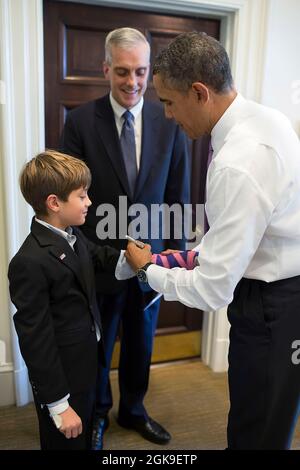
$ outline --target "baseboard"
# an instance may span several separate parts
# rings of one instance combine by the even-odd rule
[[[28,378],[28,373],[27,369],[24,365],[23,367],[19,369],[14,371],[14,378],[16,386],[15,385],[16,395],[16,405],[18,406],[22,406],[27,404],[33,401],[32,391]]]
[[[4,365],[0,365],[0,406],[6,406],[15,404],[16,402],[14,386],[14,377],[13,364],[6,364]]]
[[[228,370],[228,359],[229,341],[226,337],[225,339],[216,339],[214,343],[212,348],[210,364],[209,365],[214,372],[224,372]]]
[[[197,330],[198,331],[193,331],[164,335],[159,335],[155,337],[151,364],[169,361],[180,360],[195,357],[200,357],[201,353],[201,331]],[[119,363],[120,347],[120,342],[116,341],[114,348],[111,366],[111,369],[117,368]]]

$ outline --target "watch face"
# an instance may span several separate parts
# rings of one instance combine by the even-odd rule
[[[146,283],[147,281],[147,276],[146,271],[142,270],[144,269],[139,269],[137,272],[137,277],[140,282]]]

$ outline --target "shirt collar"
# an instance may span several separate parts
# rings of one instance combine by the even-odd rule
[[[241,112],[244,106],[247,101],[242,95],[238,93],[234,100],[226,110],[219,120],[215,125],[211,132],[211,143],[215,156],[223,145],[228,134],[231,129],[241,117]]]
[[[66,239],[66,240],[73,249],[73,247],[77,239],[76,237],[73,233],[73,231],[72,227],[67,227],[65,231],[58,228],[46,222],[35,217],[35,221],[39,223],[52,231],[60,236],[61,236]]]
[[[114,98],[112,95],[112,92],[110,92],[109,99],[115,115],[118,119],[121,119],[123,114],[126,110],[126,108],[122,107]],[[142,96],[140,100],[135,106],[133,106],[129,111],[133,114],[135,121],[141,112],[143,106],[144,100]]]

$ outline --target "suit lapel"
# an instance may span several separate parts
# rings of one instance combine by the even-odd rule
[[[94,270],[94,269],[88,248],[86,244],[83,240],[83,235],[77,227],[74,231],[77,238],[76,244],[78,249],[76,249],[80,262],[81,271],[84,279],[89,298],[89,304],[94,306],[91,311],[94,320],[98,325],[101,332],[101,328],[102,330],[100,314],[97,303],[94,302],[95,296]]]
[[[91,277],[91,265],[90,256],[88,250],[86,246],[82,241],[81,236],[78,234],[79,230],[76,230],[76,234],[77,240],[76,239],[77,251],[77,255],[79,258],[80,265],[81,271],[89,297],[90,299],[92,295],[92,285],[93,285]]]
[[[49,250],[50,254],[56,258],[59,262],[67,267],[72,270],[72,271],[76,277],[80,284],[82,289],[89,299],[89,293],[86,282],[84,274],[82,271],[82,266],[80,260],[78,256],[72,249],[65,240],[61,237],[65,243],[63,247],[60,243],[55,244],[55,246],[51,246]]]
[[[130,197],[130,191],[124,162],[122,157],[118,134],[115,122],[113,111],[109,101],[109,97],[108,95],[96,101],[96,130],[104,146],[111,161],[115,171],[127,195]]]
[[[33,218],[31,227],[31,231],[34,237],[37,239],[40,246],[48,248],[50,254],[56,258],[59,263],[63,264],[72,270],[87,297],[89,298],[89,290],[86,283],[85,278],[82,272],[81,265],[79,258],[73,250],[68,243],[63,237],[37,222]]]
[[[159,124],[158,113],[154,111],[150,103],[145,102],[143,107],[142,124],[142,146],[140,168],[138,175],[134,197],[134,200],[137,200],[140,194],[143,189],[151,169],[156,158],[156,154],[157,148],[155,144],[157,141],[157,137],[159,128]]]

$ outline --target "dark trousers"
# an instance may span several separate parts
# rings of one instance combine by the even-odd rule
[[[230,338],[228,380],[229,378],[230,406],[228,421],[228,449],[289,449],[299,410],[300,386],[300,364],[295,363],[292,357],[295,352],[295,340],[300,340],[300,276],[295,277],[270,283],[254,280],[242,279],[235,290],[233,301],[228,308],[228,318],[231,325]]]
[[[91,449],[91,437],[95,403],[95,388],[93,387],[92,389],[81,393],[71,395],[68,401],[70,405],[80,417],[82,421],[82,425],[83,429],[81,434],[76,438],[67,439],[64,434],[58,430],[49,414],[48,409],[45,405],[42,409],[36,401],[35,404],[38,417],[41,449],[44,450],[87,450]]]
[[[148,386],[154,333],[156,328],[159,308],[159,301],[155,303],[144,311],[144,307],[148,304],[155,294],[142,292],[135,277],[127,281],[125,289],[116,295],[106,295],[99,298],[104,340],[105,357],[107,367],[100,366],[97,380],[96,411],[96,416],[106,416],[112,406],[112,396],[109,376],[111,360],[114,346],[120,323],[121,321],[121,343],[119,369],[119,384],[120,392],[119,417],[124,421],[131,422],[143,421],[148,417],[143,402]]]

